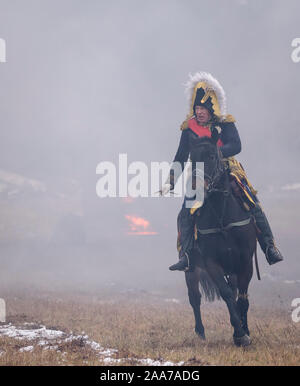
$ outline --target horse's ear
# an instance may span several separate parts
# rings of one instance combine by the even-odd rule
[[[214,126],[212,130],[212,132],[211,137],[214,144],[218,144],[217,143],[220,137],[221,129],[219,126]]]

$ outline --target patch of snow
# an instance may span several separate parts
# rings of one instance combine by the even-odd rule
[[[123,360],[121,359],[115,359],[108,357],[109,358],[104,358],[103,361],[105,363],[119,363]]]
[[[168,361],[162,362],[157,360],[155,361],[149,358],[145,359],[142,359],[137,361],[143,365],[152,366],[181,366],[185,363],[183,361],[175,364],[175,363]]]
[[[164,302],[169,302],[176,303],[177,304],[181,302],[177,299],[175,298],[168,298],[164,300],[166,301]]]
[[[33,340],[41,338],[50,340],[52,339],[56,339],[65,335],[65,333],[61,331],[48,329],[44,326],[41,327],[37,329],[21,329],[16,327],[9,324],[10,325],[5,325],[0,327],[0,335],[4,335],[10,337],[18,339],[22,339]]]
[[[22,352],[29,352],[33,351],[34,347],[35,346],[25,346],[27,347],[20,348],[19,351]]]
[[[283,190],[299,190],[300,188],[300,183],[295,183],[291,184],[285,185],[280,188]]]
[[[66,343],[74,341],[80,341],[81,346],[89,346],[97,355],[100,361],[112,364],[117,363],[121,363],[125,361],[132,361],[138,363],[136,364],[151,366],[182,366],[185,362],[174,363],[169,361],[157,360],[153,360],[149,358],[144,359],[134,358],[121,358],[117,359],[112,356],[118,353],[118,349],[104,348],[98,343],[89,339],[88,335],[81,335],[67,334],[59,330],[49,329],[44,326],[39,326],[35,329],[36,324],[32,323],[24,323],[24,328],[16,327],[10,323],[7,325],[0,326],[0,335],[21,340],[27,340],[31,341],[36,340],[35,345],[43,347],[44,350],[56,350],[56,352],[62,352],[58,349],[60,344]],[[32,352],[35,346],[31,345],[22,348],[18,351],[23,352]],[[66,355],[65,351],[62,355]]]
[[[284,280],[284,283],[287,284],[295,284],[300,283],[300,280]]]
[[[28,186],[33,190],[37,192],[44,192],[46,191],[46,187],[44,183],[38,180],[34,179],[30,179],[21,175],[13,173],[8,172],[3,170],[0,170],[0,178],[1,184],[8,184],[21,187],[21,186],[24,187]]]

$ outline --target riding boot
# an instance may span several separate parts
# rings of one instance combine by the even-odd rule
[[[191,252],[194,246],[194,221],[193,217],[190,213],[189,208],[185,208],[184,205],[179,213],[177,220],[178,232],[178,238],[177,245],[179,252],[179,261],[175,264],[172,265],[168,268],[172,271],[176,270],[183,271],[192,271],[191,262],[190,260]]]
[[[257,202],[255,207],[251,211],[255,218],[256,224],[260,232],[258,232],[257,237],[261,248],[265,254],[267,260],[270,265],[274,264],[283,260],[283,257],[278,249],[275,245],[273,234],[270,227],[269,223],[264,212],[261,207],[260,203]]]
[[[190,263],[189,254],[186,252],[181,252],[179,256],[179,261],[175,264],[171,265],[169,268],[169,270],[173,271],[175,270],[184,271],[186,272],[190,270]]]

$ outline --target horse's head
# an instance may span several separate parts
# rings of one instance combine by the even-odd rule
[[[221,155],[220,151],[217,145],[220,135],[217,129],[214,127],[211,137],[202,137],[197,140],[194,146],[191,150],[191,159],[193,166],[193,171],[195,168],[196,162],[204,162],[204,178],[205,192],[208,193],[214,189],[221,177],[224,171],[224,166]]]

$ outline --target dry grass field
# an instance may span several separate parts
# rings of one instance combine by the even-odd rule
[[[176,364],[203,366],[208,365],[272,365],[276,366],[300,364],[300,324],[292,322],[290,312],[274,308],[270,310],[252,305],[249,314],[249,325],[253,344],[246,348],[236,348],[232,342],[232,331],[227,310],[222,301],[211,304],[203,304],[202,310],[207,339],[205,342],[199,339],[194,332],[194,320],[191,307],[186,302],[169,299],[144,293],[125,292],[115,293],[103,292],[92,295],[88,293],[45,292],[37,294],[24,291],[6,294],[7,318],[5,325],[9,323],[14,327],[32,329],[44,326],[51,330],[58,330],[64,332],[67,339],[40,344],[35,341],[0,335],[0,365],[108,365],[112,364],[133,365],[146,364],[140,360],[148,358],[162,362],[170,361]],[[117,350],[110,352],[109,359],[95,350],[91,344],[87,344],[87,339],[100,344],[102,348]]]

